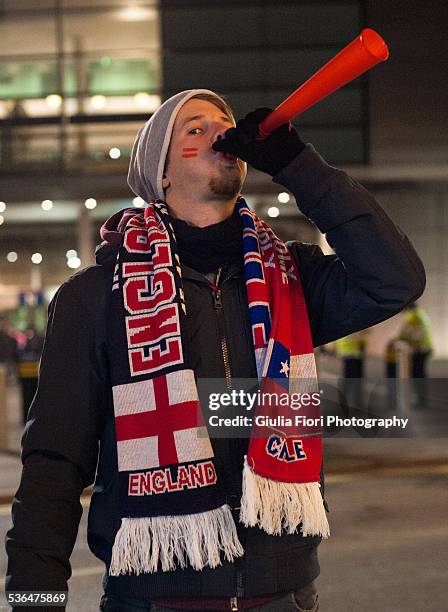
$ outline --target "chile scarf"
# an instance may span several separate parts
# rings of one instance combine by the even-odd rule
[[[114,272],[110,313],[109,353],[115,417],[121,512],[121,523],[113,547],[109,575],[166,571],[190,565],[197,570],[220,565],[222,556],[230,562],[243,554],[230,508],[216,473],[212,447],[201,411],[194,372],[185,365],[186,348],[182,332],[186,311],[180,265],[175,236],[165,203],[158,199],[141,213],[130,217],[126,225]],[[260,390],[270,397],[296,393],[314,394],[317,390],[317,377],[305,301],[296,265],[285,244],[277,238],[267,224],[256,216],[241,197],[236,205],[243,224],[244,269]],[[257,526],[272,534],[294,533],[300,525],[302,534],[328,537],[329,529],[319,485],[322,448],[320,429],[269,426],[253,427],[244,467],[240,519],[245,526]],[[257,414],[273,418],[287,415],[286,407],[259,402]]]

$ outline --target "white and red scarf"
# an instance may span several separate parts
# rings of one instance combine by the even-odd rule
[[[194,373],[185,363],[186,347],[183,332],[186,309],[176,240],[165,203],[158,200],[142,213],[132,216],[126,225],[114,273],[109,321],[109,353],[114,404],[120,495],[121,524],[113,546],[109,575],[166,571],[189,565],[198,570],[219,565],[223,557],[230,561],[244,554],[233,518],[215,468],[213,449],[201,411]],[[241,197],[236,204],[243,223],[244,269],[260,390],[269,394],[315,393],[317,389],[316,369],[305,301],[296,265],[285,244],[277,238],[267,224],[256,216]],[[240,520],[246,526],[258,526],[271,534],[293,533],[300,527],[302,534],[328,537],[329,529],[319,485],[322,456],[321,430],[254,426],[244,467]],[[277,417],[289,410],[270,401],[268,406],[261,401],[255,413]]]

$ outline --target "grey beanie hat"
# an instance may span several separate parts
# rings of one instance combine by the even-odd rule
[[[127,179],[128,184],[134,193],[142,198],[146,202],[150,202],[156,199],[164,199],[164,191],[162,185],[163,172],[176,116],[181,108],[189,99],[198,94],[209,94],[220,100],[223,99],[214,92],[206,89],[193,89],[180,92],[166,100],[157,110],[139,131],[133,145]]]

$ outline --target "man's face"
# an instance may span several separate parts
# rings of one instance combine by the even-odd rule
[[[247,173],[246,163],[232,156],[214,151],[211,146],[229,128],[235,125],[234,121],[216,106],[209,101],[197,99],[191,99],[182,106],[175,120],[169,151],[169,161],[165,169],[165,184],[169,183],[167,194],[168,201],[170,192],[194,194],[203,200],[220,200],[227,201],[235,197],[240,191]]]

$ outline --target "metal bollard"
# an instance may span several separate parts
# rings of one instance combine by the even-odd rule
[[[411,405],[410,378],[410,361],[411,353],[409,345],[405,342],[401,341],[397,341],[395,344],[397,359],[397,383],[396,390],[397,394],[396,398],[397,402],[397,415],[408,419]]]

